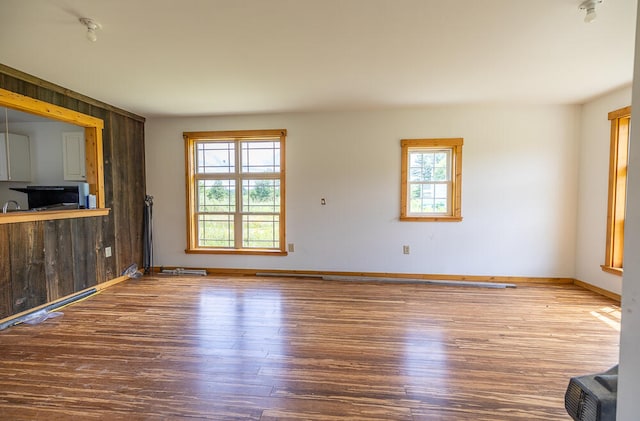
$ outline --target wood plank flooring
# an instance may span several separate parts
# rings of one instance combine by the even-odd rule
[[[0,419],[5,420],[414,420],[569,420],[562,401],[570,376],[598,372],[618,363],[619,309],[615,302],[573,285],[521,285],[515,289],[490,289],[411,284],[328,281],[286,278],[146,277],[122,283],[86,300],[63,309],[64,315],[35,326],[19,325],[0,332]]]

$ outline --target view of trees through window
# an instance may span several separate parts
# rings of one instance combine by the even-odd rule
[[[282,231],[281,220],[283,199],[282,184],[283,177],[281,165],[282,156],[281,139],[272,137],[238,138],[214,138],[193,140],[191,150],[194,184],[189,187],[193,189],[191,231],[196,236],[194,248],[243,250],[248,249],[273,250],[282,250]]]
[[[410,150],[409,155],[410,164],[409,171],[410,196],[409,213],[413,214],[430,213],[442,213],[446,214],[448,211],[449,181],[450,154],[450,150]]]
[[[461,210],[462,160],[462,149],[464,141],[462,138],[426,138],[422,139],[401,139],[401,177],[400,220],[418,222],[454,222],[462,220]]]

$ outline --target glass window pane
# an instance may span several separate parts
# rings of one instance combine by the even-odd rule
[[[410,213],[422,213],[433,212],[434,188],[436,187],[432,184],[423,183],[419,184],[413,184],[409,187],[411,192],[409,210]]]
[[[205,215],[198,215],[198,246],[203,247],[223,247],[228,248],[234,246],[234,215],[213,215],[207,214]]]
[[[231,213],[235,212],[235,181],[231,180],[198,180],[197,185],[197,212],[218,212]]]
[[[410,163],[409,168],[409,181],[431,181],[434,170],[434,153],[430,152],[423,152],[409,152],[409,159]]]
[[[248,248],[279,248],[279,215],[243,215],[243,247]]]
[[[409,214],[442,213],[448,213],[449,193],[450,186],[446,183],[416,183],[409,186],[410,195],[409,200]]]
[[[434,154],[434,158],[433,181],[448,181],[450,178],[450,169],[449,159],[450,153],[447,151],[440,151]]]
[[[276,173],[280,172],[280,141],[275,141],[271,142],[267,141],[255,141],[251,142],[242,142],[242,173]]]
[[[435,199],[434,202],[434,211],[432,212],[439,213],[447,213],[447,201],[444,199]]]
[[[443,184],[436,184],[435,186],[434,197],[437,199],[444,199],[446,200],[448,196],[449,185],[447,184],[441,183]]]
[[[231,173],[235,172],[235,142],[208,142],[204,141],[196,143],[196,169],[197,173]]]
[[[242,211],[245,213],[280,213],[280,180],[243,180],[242,199]]]

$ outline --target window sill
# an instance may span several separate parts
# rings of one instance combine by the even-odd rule
[[[459,222],[464,219],[460,216],[461,217],[453,216],[445,216],[423,217],[413,217],[401,216],[399,221],[406,222]]]
[[[255,249],[226,249],[204,248],[198,248],[196,249],[186,249],[184,253],[191,254],[214,254],[237,255],[261,255],[282,256],[286,256],[289,254],[285,251],[279,250]]]
[[[96,209],[59,210],[45,211],[16,211],[3,214],[0,213],[0,224],[6,224],[28,222],[53,220],[64,219],[82,218],[86,217],[105,216],[109,214],[111,208],[100,208]]]
[[[623,274],[623,270],[622,268],[618,268],[605,265],[601,265],[601,269],[605,272],[620,276],[624,275]]]

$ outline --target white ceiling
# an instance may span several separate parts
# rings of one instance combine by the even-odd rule
[[[632,81],[637,0],[605,0],[598,8],[598,19],[590,24],[583,23],[584,13],[578,10],[578,0],[27,0],[0,0],[0,63],[144,116],[203,115],[292,111],[361,109],[438,104],[494,103],[580,103]],[[88,16],[103,24],[96,43],[88,41],[78,17]]]

